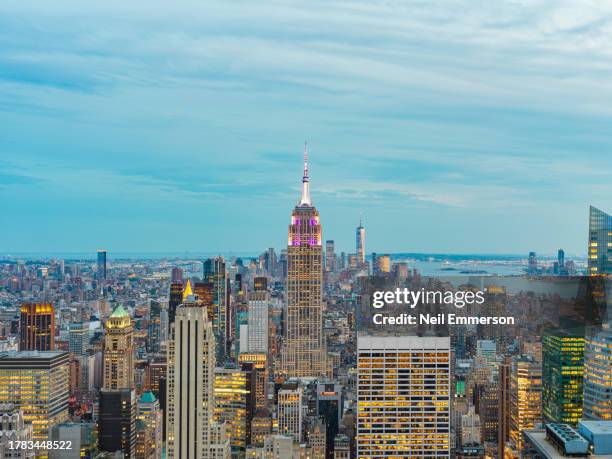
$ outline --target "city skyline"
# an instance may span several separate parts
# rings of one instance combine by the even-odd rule
[[[327,224],[324,239],[334,239],[339,251],[348,251],[361,213],[368,233],[368,247],[377,252],[506,253],[553,253],[561,246],[570,254],[584,253],[588,205],[609,211],[612,206],[609,180],[611,137],[609,131],[609,5],[581,9],[581,4],[528,2],[520,7],[471,3],[458,14],[452,2],[426,8],[351,2],[338,6],[285,4],[231,5],[226,3],[158,5],[145,13],[138,3],[109,2],[93,7],[94,14],[79,12],[71,1],[48,6],[23,2],[1,5],[3,58],[0,64],[0,134],[0,198],[5,202],[2,252],[90,251],[102,247],[115,252],[256,251],[263,247],[280,247],[287,218],[285,211],[294,202],[301,141],[310,140],[313,196]],[[242,235],[247,221],[250,228],[248,241]],[[453,224],[452,238],[445,228]]]

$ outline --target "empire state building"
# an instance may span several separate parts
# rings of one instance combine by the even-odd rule
[[[309,183],[307,145],[304,147],[304,167],[301,198],[293,211],[288,231],[287,268],[288,272],[287,285],[287,322],[285,342],[281,354],[281,373],[288,377],[316,377],[326,375],[326,356],[324,340],[322,332],[322,229],[318,212],[311,202]]]

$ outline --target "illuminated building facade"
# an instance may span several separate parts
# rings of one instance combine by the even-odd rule
[[[531,355],[524,355],[513,358],[511,366],[510,383],[510,415],[509,436],[512,443],[512,448],[517,453],[521,452],[523,445],[523,432],[527,429],[532,429],[538,424],[542,422],[542,368],[540,363]]]
[[[359,336],[357,344],[358,349],[357,414],[357,458],[362,459],[379,457],[396,458],[413,457],[450,458],[450,366],[451,350],[450,337],[385,336]]]
[[[33,427],[33,440],[47,440],[51,426],[65,422],[68,418],[69,376],[69,354],[65,352],[51,351],[40,352],[36,351],[0,352],[0,403],[10,403],[23,412],[23,419]]]
[[[20,309],[20,344],[19,349],[22,351],[53,351],[55,347],[54,343],[55,339],[55,318],[53,305],[49,303],[24,303]]]
[[[182,282],[172,282],[170,285],[169,297],[168,308],[168,320],[169,324],[174,323],[176,313],[176,309],[179,307],[182,302],[183,296],[183,286]]]
[[[589,236],[588,259],[588,271],[590,275],[608,275],[612,274],[612,216],[590,205],[589,212]]]
[[[239,355],[238,361],[242,369],[252,372],[253,382],[253,400],[255,409],[265,408],[267,405],[267,388],[268,378],[267,355],[262,353],[244,353]]]
[[[584,356],[585,340],[583,336],[566,334],[559,331],[543,335],[542,389],[543,418],[547,422],[558,422],[576,424],[582,419]]]
[[[278,393],[277,412],[278,426],[278,430],[281,435],[292,437],[295,443],[301,443],[302,434],[303,418],[302,407],[303,391],[301,387],[298,387],[297,383],[287,383],[282,386]]]
[[[592,329],[587,335],[585,342],[584,387],[583,417],[587,420],[612,420],[612,329],[610,321],[598,329]]]
[[[113,312],[105,324],[104,347],[104,363],[103,388],[108,389],[131,389],[134,384],[134,368],[133,329],[132,322],[128,313],[120,304]]]
[[[289,377],[317,377],[326,374],[326,356],[322,325],[322,230],[318,212],[311,202],[309,183],[307,150],[305,146],[304,157],[304,169],[301,199],[293,210],[288,233],[288,247],[287,251],[288,265],[287,288],[287,325],[286,338],[281,355],[281,373]]]
[[[236,367],[225,367],[223,368],[216,368],[214,388],[215,396],[215,402],[214,419],[220,424],[226,423],[230,444],[233,454],[243,453],[250,442],[250,431],[254,410],[252,387],[252,373]]]
[[[227,347],[230,337],[231,325],[230,320],[231,316],[228,313],[229,300],[228,277],[226,269],[226,263],[222,257],[218,257],[208,259],[203,262],[203,274],[204,282],[212,284],[213,300],[213,314],[212,323],[216,341],[217,362],[224,362],[227,354]]]
[[[147,391],[141,396],[137,403],[137,415],[136,413],[137,422],[141,422],[143,432],[142,441],[137,441],[136,448],[136,458],[141,457],[144,459],[161,459],[162,455],[162,414],[159,402],[151,391]]]
[[[166,425],[167,459],[228,459],[230,455],[230,446],[225,431],[225,427],[214,422],[215,395],[214,390],[215,362],[215,340],[212,324],[209,320],[206,308],[201,306],[196,295],[186,295],[181,306],[177,309],[174,323],[171,327],[167,351],[168,378],[167,382]]]
[[[258,353],[268,353],[268,311],[270,307],[270,295],[267,289],[267,285],[266,278],[255,278],[255,291],[248,293],[248,351]]]

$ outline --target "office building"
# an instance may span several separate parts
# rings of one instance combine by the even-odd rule
[[[251,423],[254,413],[253,375],[251,371],[245,370],[238,367],[215,368],[215,378],[214,389],[215,401],[214,418],[217,423],[227,425],[227,433],[229,437],[232,454],[244,454],[246,447],[250,442],[250,435]]]
[[[203,276],[204,282],[212,284],[213,300],[213,312],[212,325],[216,340],[216,346],[217,360],[220,364],[225,361],[228,351],[227,347],[229,342],[232,324],[230,322],[232,315],[228,314],[229,304],[229,291],[228,287],[229,281],[228,275],[226,269],[226,263],[222,257],[209,258],[203,262]]]
[[[36,351],[21,351],[0,353],[0,403],[10,403],[23,412],[23,419],[33,427],[33,440],[47,440],[51,426],[67,421],[68,417],[69,375],[69,354],[65,352],[51,351],[40,352]]]
[[[316,415],[325,420],[326,456],[329,459],[333,459],[334,443],[334,439],[339,432],[340,424],[343,412],[343,401],[342,388],[340,384],[331,382],[318,382],[316,389]]]
[[[270,307],[270,295],[267,289],[267,285],[266,278],[255,278],[254,284],[256,289],[248,294],[248,353],[268,353],[268,335],[269,331],[268,322],[268,311]]]
[[[98,450],[111,453],[121,451],[126,458],[134,458],[136,445],[136,397],[134,389],[110,389],[102,388],[99,393],[98,416]]]
[[[302,183],[302,195],[292,214],[288,234],[287,316],[286,323],[286,338],[281,354],[281,365],[280,372],[288,377],[317,377],[325,375],[327,369],[325,345],[322,330],[322,243],[321,236],[322,229],[318,212],[312,203],[310,195],[307,150],[305,145],[304,156],[304,169]]]
[[[97,279],[100,281],[107,281],[107,250],[97,250]]]
[[[512,447],[515,452],[520,454],[523,446],[523,432],[527,429],[532,429],[542,422],[542,369],[541,365],[533,356],[527,355],[524,355],[513,358],[511,366],[510,383],[510,415],[509,436],[512,443]]]
[[[253,391],[254,406],[256,410],[264,408],[267,406],[267,392],[268,378],[267,355],[263,353],[241,353],[238,358],[238,362],[242,369],[252,372],[253,376],[253,383],[254,387]]]
[[[385,336],[363,336],[358,336],[357,425],[357,458],[384,457],[409,457],[448,458],[450,454],[450,370],[451,347],[449,337]]]
[[[134,375],[133,377],[134,365],[133,330],[132,322],[128,313],[120,304],[113,312],[105,324],[104,347],[104,362],[103,385],[104,389],[131,389],[134,385]]]
[[[89,324],[86,322],[76,322],[69,324],[69,351],[75,356],[81,356],[86,354],[87,349],[89,342]]]
[[[334,240],[326,240],[325,261],[325,268],[326,272],[334,273],[337,269],[337,257],[334,250]]]
[[[588,271],[590,275],[608,275],[612,274],[612,216],[590,205],[589,212],[589,230],[588,263]]]
[[[20,340],[19,351],[52,351],[56,348],[54,344],[55,338],[55,317],[53,305],[49,303],[24,303],[20,309]]]
[[[209,320],[206,308],[201,306],[196,295],[187,295],[183,300],[183,304],[177,308],[175,322],[171,328],[167,351],[167,359],[168,369],[166,414],[167,424],[166,437],[167,459],[228,459],[230,455],[230,446],[224,427],[214,422],[215,395],[214,390],[215,360],[215,340],[212,324]]]
[[[137,424],[136,457],[146,459],[161,459],[162,455],[162,413],[159,402],[151,391],[146,391],[140,398],[137,403],[137,412],[136,414]]]
[[[587,333],[585,340],[584,373],[583,418],[587,420],[612,420],[612,328],[609,321],[600,328],[593,327]]]
[[[175,319],[176,310],[182,302],[183,296],[183,286],[182,281],[178,282],[172,282],[170,285],[169,297],[168,308],[168,321],[169,325],[173,323]]]
[[[582,418],[583,398],[584,354],[585,342],[584,337],[579,334],[571,334],[560,331],[553,331],[544,335],[542,340],[543,344],[542,351],[543,358],[542,369],[542,393],[543,417],[546,422],[553,423],[563,423],[576,424]]]
[[[278,430],[281,435],[292,437],[296,443],[300,443],[302,438],[303,416],[302,407],[303,389],[295,383],[285,383],[278,392],[277,412],[278,426]]]

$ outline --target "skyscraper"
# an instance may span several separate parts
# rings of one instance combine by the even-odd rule
[[[268,350],[268,310],[270,306],[270,295],[267,290],[267,285],[266,278],[258,278],[254,280],[255,291],[248,294],[248,344],[247,348],[250,353],[263,353],[267,354]]]
[[[143,422],[145,433],[143,436],[143,441],[137,443],[136,451],[139,456],[141,452],[143,458],[150,459],[161,459],[162,455],[162,414],[159,402],[152,392],[145,392],[137,402],[137,421]]]
[[[167,459],[228,459],[230,455],[230,445],[224,427],[214,422],[215,396],[214,392],[215,358],[215,340],[212,324],[209,320],[206,308],[201,306],[196,295],[187,295],[177,310],[174,324],[171,328],[167,352],[168,357],[167,414]]]
[[[278,392],[277,414],[278,422],[278,429],[280,434],[293,437],[294,442],[301,442],[303,421],[302,412],[302,405],[303,391],[301,387],[298,387],[297,383],[286,383]]]
[[[130,458],[135,458],[136,434],[136,398],[134,389],[110,389],[102,388],[99,394],[98,441],[98,449],[102,451],[113,453],[119,451],[123,452],[123,457]]]
[[[600,328],[593,328],[587,334],[585,341],[584,372],[584,388],[583,417],[587,420],[612,420],[612,328],[609,321]]]
[[[510,419],[509,434],[515,454],[520,454],[523,447],[523,434],[524,430],[533,428],[542,421],[542,370],[541,365],[533,356],[527,355],[524,355],[513,358],[511,366],[510,383]]]
[[[361,218],[359,225],[356,229],[356,249],[357,261],[359,265],[363,266],[365,263],[365,253],[366,255],[365,248],[365,229],[362,225]]]
[[[174,322],[176,310],[182,301],[183,295],[183,286],[182,281],[178,282],[172,282],[170,285],[169,297],[168,308],[168,318],[169,324],[175,323]],[[188,279],[188,283],[190,282]]]
[[[133,327],[129,314],[120,304],[112,313],[105,325],[104,346],[104,365],[103,388],[108,389],[129,389],[133,388],[134,382],[133,372],[134,368]]]
[[[246,447],[250,442],[250,429],[255,407],[254,401],[255,397],[253,379],[253,372],[239,367],[230,366],[215,369],[215,381],[214,385],[215,397],[215,421],[221,424],[226,423],[231,448],[234,453],[238,455],[244,454]]]
[[[542,395],[543,415],[546,422],[558,422],[576,424],[582,418],[583,392],[584,351],[585,343],[584,337],[577,333],[571,334],[560,331],[554,331],[544,335],[542,341],[542,354],[543,358],[542,377]]]
[[[55,332],[55,318],[53,305],[49,303],[24,303],[20,309],[20,345],[19,349],[22,351],[50,351],[54,350]]]
[[[97,270],[96,274],[99,281],[105,281],[107,278],[107,250],[97,250]]]
[[[612,216],[590,205],[589,212],[589,236],[588,259],[588,271],[590,275],[597,275],[612,274]]]
[[[450,368],[451,350],[449,337],[387,336],[362,336],[357,339],[357,364],[358,370],[357,393],[357,458],[384,457],[409,457],[448,458],[450,454]]]
[[[326,240],[325,263],[325,270],[332,273],[336,271],[337,267],[337,258],[334,249],[334,240]]]
[[[228,279],[226,268],[226,263],[222,257],[209,258],[203,262],[203,281],[213,285],[213,320],[212,325],[216,340],[216,346],[217,360],[219,363],[224,362],[227,354],[227,347],[230,336],[230,316],[228,313],[229,300]]]
[[[322,332],[322,229],[318,212],[311,202],[309,183],[307,146],[304,150],[304,167],[302,183],[302,195],[292,213],[291,222],[289,226],[287,255],[288,259],[287,294],[287,325],[286,338],[281,356],[281,373],[291,377],[317,377],[326,373],[326,358],[324,339]]]
[[[6,352],[0,353],[0,403],[11,403],[23,412],[23,420],[33,424],[33,440],[47,440],[50,427],[68,420],[69,374],[69,357],[67,352],[49,351],[44,352],[32,351]]]

